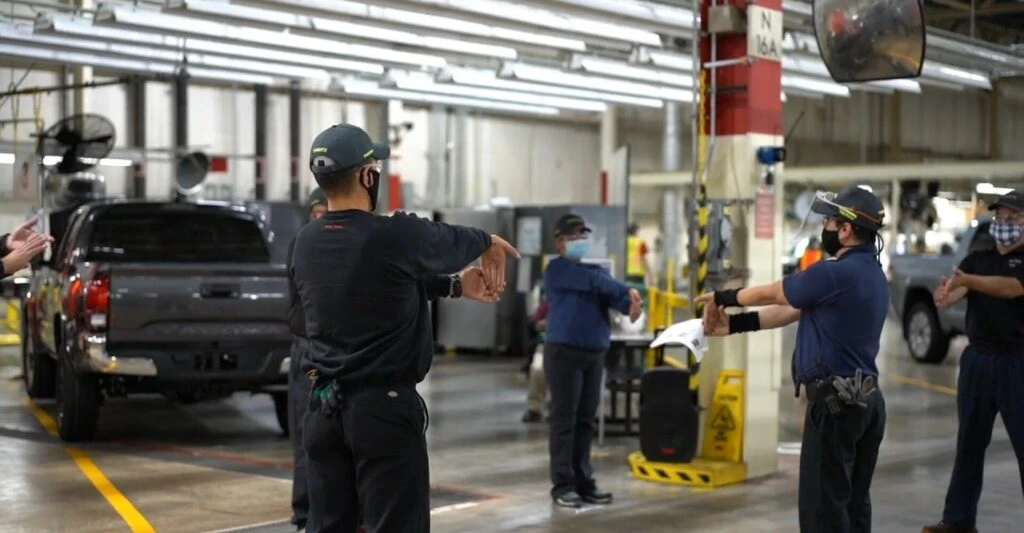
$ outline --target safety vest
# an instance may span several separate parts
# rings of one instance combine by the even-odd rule
[[[643,251],[646,245],[642,238],[636,236],[629,236],[627,240],[627,252],[628,256],[627,269],[627,275],[632,276],[642,276],[646,275],[646,265],[644,259]]]

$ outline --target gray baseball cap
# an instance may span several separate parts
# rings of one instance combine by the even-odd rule
[[[382,160],[388,159],[390,155],[390,149],[388,145],[374,142],[365,130],[352,124],[342,123],[330,127],[318,134],[312,143],[310,154],[310,170],[315,174],[327,174],[351,169],[362,165],[367,158]]]

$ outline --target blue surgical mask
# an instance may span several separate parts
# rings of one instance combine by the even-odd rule
[[[565,254],[567,258],[578,261],[585,257],[589,251],[591,244],[589,240],[582,239],[580,240],[574,240],[566,243],[566,247]]]
[[[993,220],[990,225],[989,231],[999,246],[1005,247],[1009,247],[1019,242],[1021,239],[1022,230],[1020,225],[1012,221]]]

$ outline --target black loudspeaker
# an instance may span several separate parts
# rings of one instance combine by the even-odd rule
[[[696,456],[699,431],[699,410],[689,386],[691,373],[687,370],[665,367],[658,367],[645,372],[642,381],[643,404],[640,411],[640,444],[643,455],[649,461],[672,463],[688,463]]]

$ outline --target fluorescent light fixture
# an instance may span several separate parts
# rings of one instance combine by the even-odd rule
[[[347,94],[375,99],[391,99],[435,105],[441,105],[518,113],[550,116],[559,114],[559,110],[553,107],[518,104],[498,101],[426,94],[412,91],[382,88],[376,83],[359,80],[346,80],[339,83],[337,87]]]
[[[309,13],[313,11],[342,16],[347,19],[353,17],[382,22],[391,25],[399,25],[464,35],[525,44],[542,47],[581,52],[587,50],[586,43],[580,39],[560,37],[489,25],[443,16],[343,0],[245,0],[241,1],[233,0],[233,4],[255,4],[298,9],[300,13]]]
[[[199,67],[222,68],[226,70],[237,70],[255,73],[273,72],[284,78],[329,80],[330,76],[326,70],[256,61],[245,60],[205,54],[156,49],[149,47],[70,38],[53,35],[39,35],[23,31],[5,29],[0,26],[0,40],[35,44],[39,46],[76,51],[87,51],[106,55],[127,56],[133,58],[141,58],[174,64],[183,63],[190,67]]]
[[[72,36],[87,40],[96,40],[104,42],[119,42],[192,52],[204,52],[222,56],[246,58],[279,63],[314,67],[330,71],[355,72],[382,75],[385,69],[380,64],[291,52],[205,40],[162,35],[140,32],[105,26],[93,26],[89,20],[62,15],[50,15],[46,14],[37,19],[35,35],[53,33]]]
[[[607,110],[607,105],[601,101],[561,98],[553,96],[456,85],[452,84],[435,84],[434,79],[414,76],[402,72],[392,71],[389,75],[390,81],[396,88],[401,89],[423,92],[444,94],[499,101],[508,101],[517,103],[547,106],[578,111],[601,112]]]
[[[602,91],[646,97],[651,97],[687,103],[693,103],[695,94],[691,91],[605,78],[594,77],[564,72],[558,69],[527,64],[506,62],[503,66],[499,76],[514,78],[530,81],[572,87],[585,87]]]
[[[16,159],[15,154],[11,153],[0,153],[0,164],[14,164]]]
[[[339,42],[332,40],[248,27],[223,24],[199,19],[164,14],[126,6],[101,3],[94,17],[94,24],[112,24],[165,32],[189,38],[199,36],[218,40],[235,41],[295,49],[325,55],[338,55],[405,65],[440,68],[447,64],[443,57],[384,49],[362,45]]]
[[[648,81],[653,83],[690,88],[694,87],[692,75],[657,70],[633,66],[626,63],[595,57],[591,57],[578,54],[574,54],[570,62],[570,68],[594,74],[599,74],[636,80]]]
[[[42,49],[37,46],[9,45],[3,48],[5,56],[55,63],[90,66],[122,71],[169,75],[176,75],[179,71],[179,65],[142,60],[124,59],[117,59],[76,51]],[[251,74],[221,70],[189,67],[188,74],[193,78],[261,85],[272,85],[277,81],[271,76]]]
[[[798,75],[782,74],[782,85],[786,90],[795,89],[806,92],[816,92],[828,95],[844,97],[850,97],[850,89],[836,83]]]
[[[658,47],[662,46],[661,36],[653,32],[619,24],[572,16],[554,11],[495,0],[406,0],[409,2],[441,9],[455,10],[492,18],[496,18],[513,21],[519,24],[526,24],[554,29],[558,31],[591,36],[607,40]]]
[[[691,56],[658,50],[652,50],[647,47],[641,46],[634,49],[630,59],[631,62],[642,64],[651,64],[658,67],[692,72],[694,68],[693,58]]]
[[[922,76],[932,77],[942,81],[949,82],[958,83],[962,85],[985,90],[992,90],[991,82],[987,75],[978,72],[926,61],[923,66],[921,72]]]
[[[528,93],[543,94],[629,105],[640,107],[663,108],[663,100],[654,98],[647,98],[601,92],[584,89],[562,87],[553,85],[518,81],[498,78],[494,71],[457,68],[448,68],[441,71],[437,78],[437,82],[448,82],[463,85],[491,88]]]
[[[98,159],[92,158],[79,158],[84,163],[101,166],[120,167],[127,167],[132,166],[133,161],[127,159],[109,158]],[[63,158],[63,156],[48,155],[43,158],[43,164],[47,166],[58,165]]]
[[[166,9],[170,11],[175,10],[240,21],[257,22],[275,26],[319,31],[414,47],[503,59],[517,59],[517,51],[511,47],[474,43],[468,43],[453,39],[418,35],[414,33],[375,26],[321,18],[232,4],[221,1],[199,0],[170,0]]]
[[[1007,194],[1013,191],[1013,189],[1004,187],[997,187],[990,183],[985,182],[976,184],[976,192],[979,194],[1002,195]]]
[[[650,21],[664,25],[683,29],[692,30],[695,26],[697,20],[691,9],[645,1],[632,0],[628,2],[621,0],[554,0],[557,2],[628,17],[646,21]]]

